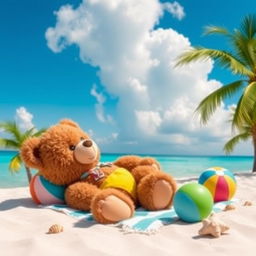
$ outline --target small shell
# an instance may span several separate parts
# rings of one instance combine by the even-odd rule
[[[236,208],[234,205],[230,204],[226,206],[224,210],[224,211],[235,210]]]
[[[252,202],[251,201],[247,201],[242,205],[245,206],[252,206]]]
[[[62,226],[58,224],[56,224],[52,225],[49,229],[49,230],[47,234],[54,234],[59,233],[64,231],[63,226]]]

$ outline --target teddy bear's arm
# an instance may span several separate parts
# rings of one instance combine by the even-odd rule
[[[91,203],[94,196],[100,191],[98,187],[92,184],[87,183],[82,181],[75,183],[71,185],[66,189],[65,196],[66,203],[72,208],[73,208],[86,211],[90,210]]]

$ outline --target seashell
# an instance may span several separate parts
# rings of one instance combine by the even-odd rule
[[[64,230],[63,226],[62,226],[58,224],[53,224],[55,225],[52,225],[49,229],[47,234],[56,234],[64,231]]]
[[[245,206],[252,206],[253,205],[251,201],[244,201],[246,202],[242,205]]]
[[[227,205],[224,209],[224,211],[235,210],[236,208],[234,205],[231,204]]]

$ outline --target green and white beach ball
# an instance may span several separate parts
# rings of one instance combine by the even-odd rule
[[[197,183],[189,183],[180,187],[176,193],[174,197],[174,208],[179,218],[186,222],[197,222],[207,218],[212,211],[213,207],[213,199],[211,194],[207,188]]]

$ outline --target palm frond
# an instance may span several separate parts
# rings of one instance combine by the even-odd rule
[[[10,160],[9,169],[10,171],[14,173],[18,172],[20,170],[22,162],[21,158],[19,154],[17,154]]]
[[[0,128],[1,128],[6,132],[12,135],[16,140],[20,142],[22,138],[22,134],[18,127],[16,123],[14,122],[6,121],[8,122],[0,123]]]
[[[223,149],[226,154],[230,154],[234,149],[235,147],[239,142],[248,140],[251,136],[251,133],[247,131],[243,133],[241,133],[237,135],[232,138],[225,144]]]
[[[233,35],[232,34],[232,38],[231,42],[234,48],[235,55],[240,59],[240,61],[244,63],[249,69],[253,71],[255,66],[255,52],[254,54],[255,48],[255,40],[253,39],[249,39],[240,32],[242,31],[235,31]]]
[[[242,125],[243,120],[241,120],[240,113],[240,111],[239,111],[243,97],[243,93],[241,96],[242,97],[240,97],[234,112],[233,115],[233,117],[231,121],[232,125],[231,125],[232,127],[233,132],[236,128],[239,129],[243,126]]]
[[[238,104],[236,108],[232,123],[232,127],[240,129],[244,123],[246,123],[252,125],[252,117],[254,108],[256,101],[256,82],[252,82],[245,88],[244,92],[239,100]]]
[[[246,34],[241,31],[237,30],[235,30],[233,34],[228,31],[225,27],[213,26],[206,26],[204,29],[204,35],[218,34],[221,35],[228,37],[229,40],[234,47],[234,56],[238,57],[239,61],[243,63],[252,68],[254,67],[256,62],[255,59],[255,45],[254,38],[246,35]],[[246,25],[248,32],[245,33],[253,33],[253,26],[256,26],[249,23],[247,21]]]
[[[221,35],[230,36],[230,33],[226,28],[218,26],[208,25],[210,26],[206,26],[204,29],[203,35],[219,34]]]
[[[21,144],[28,138],[32,136],[35,131],[35,129],[33,126],[32,128],[26,131],[22,134]]]
[[[249,39],[252,39],[256,34],[256,16],[254,15],[246,15],[241,24],[240,30],[244,35],[246,37]]]
[[[256,39],[250,39],[248,43],[248,51],[251,57],[252,61],[254,65],[252,68],[252,70],[254,70],[256,65]]]
[[[27,138],[32,137],[38,137],[47,130],[45,129],[36,130],[36,128],[34,127],[28,130],[22,135],[22,138],[21,145]]]
[[[247,76],[252,77],[254,74],[251,70],[247,69],[247,67],[238,59],[230,53],[225,51],[214,49],[204,48],[200,47],[196,47],[185,52],[181,55],[178,57],[178,61],[176,65],[177,66],[181,66],[188,63],[199,60],[207,60],[211,58],[218,62],[218,64],[224,68],[228,68],[233,73]]]
[[[42,135],[47,129],[43,128],[39,130],[34,133],[33,134],[34,137],[38,137]]]
[[[19,149],[20,146],[18,142],[17,144],[17,141],[10,139],[0,138],[0,147],[6,148]]]
[[[201,101],[195,112],[199,113],[200,115],[200,119],[203,124],[207,123],[212,114],[214,113],[216,109],[221,103],[224,99],[228,98],[238,91],[238,90],[242,88],[244,82],[243,80],[239,80],[221,87],[213,92]]]
[[[255,102],[252,109],[252,115],[251,116],[253,125],[254,124],[256,124],[256,102]]]

